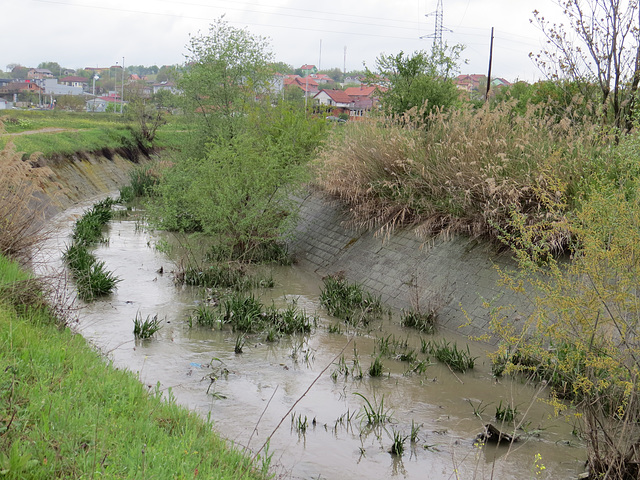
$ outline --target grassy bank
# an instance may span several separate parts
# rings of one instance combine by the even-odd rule
[[[193,478],[240,479],[265,478],[250,463],[246,456],[230,447],[213,432],[211,424],[173,402],[170,392],[160,393],[157,389],[142,385],[131,373],[117,370],[90,348],[83,338],[58,325],[49,312],[41,308],[30,307],[21,291],[27,287],[33,298],[38,299],[26,274],[14,263],[0,256],[0,424],[0,475],[9,479],[93,478],[180,479]]]
[[[107,113],[102,114],[48,111],[10,111],[1,116],[3,125],[0,125],[0,150],[10,142],[15,145],[15,149],[28,155],[38,151],[45,156],[58,155],[68,155],[80,151],[92,152],[108,148],[114,149],[135,146],[137,141],[132,129],[136,126],[125,116]],[[184,126],[179,117],[168,117],[169,122],[159,130],[156,145],[161,148],[179,147],[184,131]]]

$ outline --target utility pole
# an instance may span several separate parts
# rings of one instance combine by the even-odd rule
[[[491,82],[492,64],[493,45],[494,35],[494,27],[492,27],[491,32],[490,52],[489,59],[488,77],[487,82],[487,87],[486,92],[485,101],[488,101]]]
[[[347,51],[347,47],[345,44],[344,49],[344,59],[343,68],[343,72],[346,76],[346,65]]]
[[[122,90],[121,101],[120,114],[123,114],[124,98],[124,88],[125,68],[125,58],[123,55],[122,60]]]
[[[427,38],[433,38],[433,49],[437,48],[442,49],[443,45],[443,31],[451,32],[452,31],[444,26],[443,20],[444,16],[443,11],[443,0],[438,0],[437,3],[436,11],[430,13],[424,16],[426,17],[435,16],[435,26],[433,34],[419,37],[422,39]]]
[[[321,70],[321,66],[322,52],[322,39],[320,39],[319,54],[318,70]]]

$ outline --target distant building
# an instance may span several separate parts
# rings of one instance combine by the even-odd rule
[[[77,76],[68,76],[60,78],[58,80],[61,85],[84,88],[88,86],[89,82],[88,78]]]
[[[30,79],[37,79],[41,80],[49,78],[54,78],[53,74],[50,70],[46,69],[30,69],[27,73],[27,78]]]
[[[302,72],[302,77],[306,77],[312,74],[316,74],[317,73],[317,69],[315,65],[308,65],[304,64],[300,69]]]
[[[72,86],[64,84],[59,84],[57,79],[45,79],[42,84],[44,94],[53,95],[81,95],[83,92],[83,86]]]

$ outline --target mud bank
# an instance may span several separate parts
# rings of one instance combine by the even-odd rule
[[[129,183],[129,172],[139,164],[148,161],[149,157],[141,152],[124,151],[116,151],[107,149],[92,153],[80,152],[70,156],[62,156],[51,158],[40,157],[33,165],[33,169],[41,169],[37,177],[38,187],[37,195],[40,204],[36,208],[41,209],[45,220],[81,201],[95,196],[107,194]]]

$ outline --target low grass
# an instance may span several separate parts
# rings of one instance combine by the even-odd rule
[[[122,147],[129,148],[137,146],[138,140],[132,130],[135,126],[124,116],[106,113],[102,114],[54,111],[9,111],[2,114],[1,120],[8,135],[3,135],[0,127],[0,149],[5,147],[9,141],[13,142],[17,150],[28,155],[38,152],[46,157],[57,155],[68,155],[81,151],[88,152],[99,151],[105,148],[117,149]],[[180,116],[170,116],[168,124],[160,128],[156,137],[155,146],[159,148],[178,148],[183,143],[185,134],[184,123]],[[21,133],[54,128],[64,131],[31,133],[26,135],[18,135]]]
[[[162,394],[160,389],[142,385],[131,373],[114,369],[90,347],[82,337],[60,327],[44,310],[30,310],[27,315],[21,315],[0,297],[0,406],[0,470],[5,478],[44,480],[55,478],[117,478],[121,479],[172,478],[259,479],[265,477],[241,452],[234,450],[212,430],[212,424],[176,404],[170,392]],[[0,258],[0,281],[5,285],[28,276],[18,273],[16,266]]]

